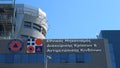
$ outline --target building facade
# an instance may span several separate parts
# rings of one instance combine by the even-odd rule
[[[37,8],[30,6],[22,4],[16,4],[14,7],[13,4],[0,4],[0,38],[1,40],[6,39],[13,39],[18,38],[16,39],[20,38],[24,39],[29,38],[34,38],[32,39],[36,38],[45,39],[47,30],[48,29],[46,18],[46,13],[44,12],[39,8]],[[23,66],[20,68],[23,68],[25,65],[29,67],[30,68],[34,68],[34,66],[38,65],[39,63],[42,68],[43,68],[43,63],[44,59],[43,58],[43,54],[25,54],[27,53],[21,54],[7,54],[4,53],[0,54],[0,68],[16,68],[15,64],[16,65],[18,65],[18,67]],[[9,0],[11,1],[13,0]]]
[[[103,39],[44,39],[42,44],[42,48],[40,48],[37,52],[36,48],[34,49],[33,47],[37,44],[40,44],[38,43],[33,42],[36,41],[35,39],[13,39],[6,39],[4,40],[0,40],[0,45],[4,45],[5,46],[0,46],[0,68],[82,68],[111,68],[109,59],[109,55],[108,51],[107,42]],[[42,50],[40,53],[39,50]],[[16,43],[16,45],[13,44]],[[33,48],[29,48],[30,47],[31,47]],[[31,40],[32,42],[30,42]],[[40,45],[36,45],[38,46]],[[50,58],[51,56],[51,60]],[[19,42],[20,41],[22,42]]]
[[[31,6],[29,6],[22,4],[18,4],[14,7],[10,4],[0,4],[1,8],[0,9],[1,13],[0,14],[1,14],[0,25],[1,26],[0,29],[0,37],[3,38],[38,38],[45,39],[47,30],[48,28],[46,21],[46,16],[45,12],[43,12],[40,8],[36,8]],[[15,15],[13,19],[13,16],[15,10]],[[13,27],[15,28],[12,28]]]
[[[99,38],[104,38],[108,40],[110,53],[111,60],[112,64],[112,68],[120,68],[120,64],[119,66],[120,62],[120,58],[119,60],[120,54],[119,50],[120,48],[120,30],[102,30],[99,36]]]
[[[109,63],[109,59],[107,43],[104,39],[45,39],[46,34],[48,27],[46,21],[46,14],[40,9],[29,6],[23,5],[24,4],[19,4],[14,7],[12,5],[8,4],[1,4],[0,7],[1,16],[0,17],[0,35],[3,40],[0,40],[0,45],[4,45],[5,46],[0,46],[0,68],[48,68],[81,68],[79,67],[86,68],[111,68]],[[38,38],[43,39],[44,43],[43,42],[44,49],[43,47],[44,52],[43,53],[27,53],[26,49],[27,50],[29,50],[31,52],[32,48],[28,49],[27,49],[28,43],[26,43],[32,41],[31,44],[32,42],[31,46],[35,44],[36,44],[36,38]],[[52,59],[48,59],[47,56],[50,56],[51,58]],[[30,38],[28,39],[23,39],[25,38]]]

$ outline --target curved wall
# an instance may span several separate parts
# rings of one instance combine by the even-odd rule
[[[17,22],[16,25],[16,35],[15,33],[16,37],[17,38],[38,38],[45,39],[47,30],[48,28],[48,26],[46,22],[46,16],[45,12],[44,12],[39,8],[37,8],[21,4],[17,4],[19,5],[16,5],[16,11],[17,9],[16,18],[17,18],[16,21]]]

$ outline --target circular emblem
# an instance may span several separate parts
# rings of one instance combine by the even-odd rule
[[[34,49],[35,50],[33,46],[28,46],[27,48],[27,52],[30,53],[34,53]]]
[[[8,44],[8,48],[10,52],[18,52],[22,50],[23,46],[23,42],[22,41],[18,39],[13,39],[15,40],[11,40]]]
[[[42,40],[40,39],[36,39],[35,43],[38,45],[41,45],[42,44]]]

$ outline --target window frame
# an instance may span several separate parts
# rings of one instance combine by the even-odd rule
[[[32,22],[24,21],[24,27],[29,28],[33,27],[32,26]]]
[[[41,32],[41,26],[35,23],[33,23],[33,29],[37,30],[37,31]]]

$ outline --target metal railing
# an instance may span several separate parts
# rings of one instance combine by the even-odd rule
[[[12,16],[8,16],[7,14],[0,14],[0,21],[12,21]]]
[[[12,34],[12,32],[10,31],[0,31],[0,38],[4,38],[2,39],[6,38],[10,38]]]

